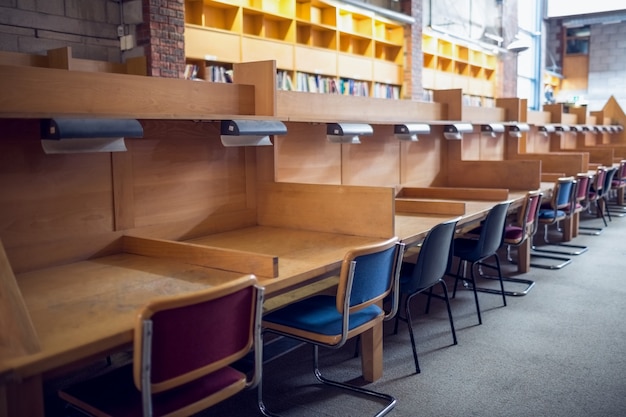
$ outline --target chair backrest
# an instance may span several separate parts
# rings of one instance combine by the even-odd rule
[[[611,191],[613,178],[614,178],[618,171],[618,167],[609,167],[611,168],[607,168],[602,191],[601,196],[607,196],[610,191]]]
[[[440,281],[449,269],[453,256],[453,245],[456,226],[460,218],[456,218],[441,223],[432,228],[422,243],[418,257],[413,271],[412,278],[407,285],[407,292],[412,293],[420,289],[429,287]]]
[[[134,381],[137,388],[143,392],[144,408],[151,405],[151,394],[166,391],[226,367],[245,356],[254,346],[256,359],[262,358],[258,354],[262,351],[260,329],[264,289],[257,285],[257,280],[252,274],[225,284],[187,294],[158,299],[147,304],[139,313],[135,327],[134,348]],[[260,377],[261,361],[257,361],[254,374],[248,382],[248,386],[255,386]]]
[[[525,229],[526,237],[534,236],[538,227],[538,221],[539,211],[543,194],[540,190],[535,190],[527,193],[521,212],[522,216],[519,221],[520,226]]]
[[[400,265],[402,260],[404,244],[399,242],[397,236],[376,244],[355,248],[347,253],[344,257],[341,268],[336,299],[336,307],[340,313],[357,311],[383,300],[387,295],[393,295],[392,309],[387,315],[391,318],[396,313],[398,304],[398,293]]]
[[[553,194],[551,202],[551,207],[556,210],[571,209],[573,202],[575,194],[575,188],[576,180],[572,177],[562,177],[557,179],[553,190]]]
[[[509,200],[495,205],[489,212],[481,228],[481,232],[476,247],[477,254],[481,257],[487,256],[496,252],[503,242],[505,225],[508,209],[511,203]]]
[[[578,203],[581,203],[588,198],[588,193],[592,183],[592,176],[587,173],[579,173],[576,177],[577,184],[576,189],[575,198]]]
[[[601,166],[597,168],[595,177],[592,182],[592,186],[590,187],[589,198],[590,202],[593,202],[599,199],[602,195],[605,179],[607,171],[605,167]]]

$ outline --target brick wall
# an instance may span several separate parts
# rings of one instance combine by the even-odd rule
[[[597,24],[591,26],[588,86],[587,96],[588,106],[591,110],[600,110],[610,96],[614,96],[623,108],[626,108],[626,22],[611,24]]]
[[[6,51],[39,54],[45,54],[47,50],[70,46],[74,57],[115,62],[121,62],[122,56],[117,30],[120,20],[120,5],[110,0],[0,0],[0,50]]]
[[[143,23],[137,27],[137,44],[144,47],[144,52],[148,60],[148,75],[171,78],[182,78],[185,66],[184,45],[184,0],[142,0],[143,16]]]
[[[423,0],[403,0],[401,3],[402,12],[415,18],[415,23],[412,25],[407,25],[405,31],[405,38],[407,42],[405,46],[403,98],[422,101],[423,97],[422,70],[423,66],[422,35],[422,22]]]

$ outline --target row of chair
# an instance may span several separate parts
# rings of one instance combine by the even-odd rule
[[[340,348],[350,339],[358,336],[387,320],[395,318],[394,333],[398,331],[399,320],[407,323],[412,349],[416,374],[420,370],[411,314],[411,302],[419,293],[428,296],[427,313],[432,298],[445,300],[454,345],[457,341],[450,301],[456,294],[459,281],[473,291],[478,321],[482,321],[477,291],[500,293],[506,307],[506,295],[525,295],[534,285],[533,281],[503,277],[497,251],[503,245],[507,245],[507,258],[511,246],[517,246],[534,237],[540,223],[546,228],[586,209],[595,201],[599,213],[604,212],[608,199],[608,189],[626,185],[626,161],[623,174],[616,185],[609,170],[599,170],[593,183],[591,176],[557,180],[551,200],[542,205],[542,192],[529,192],[513,223],[506,225],[510,202],[495,204],[480,227],[467,236],[455,236],[458,218],[441,223],[431,230],[422,243],[415,263],[403,261],[404,245],[395,237],[376,244],[351,250],[343,258],[336,295],[320,294],[294,302],[263,316],[264,291],[252,274],[227,284],[191,294],[155,300],[141,309],[136,322],[132,363],[87,381],[61,390],[59,396],[73,406],[96,416],[187,416],[205,409],[247,388],[257,388],[259,409],[264,416],[276,416],[264,403],[262,378],[264,335],[286,337],[313,345],[314,376],[322,383],[372,397],[385,405],[375,416],[383,416],[394,408],[396,401],[393,396],[326,378],[319,368],[318,347]],[[481,288],[476,283],[475,268],[495,268],[500,290]],[[526,283],[526,290],[519,292],[505,291],[504,280]],[[238,369],[237,364],[253,351],[253,365],[251,370]],[[445,280],[447,274],[455,279],[453,294],[450,298]],[[454,257],[459,260],[456,273],[451,272]],[[492,256],[496,265],[485,262]],[[440,285],[441,294],[432,290]]]

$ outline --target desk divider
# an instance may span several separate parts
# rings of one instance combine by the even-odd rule
[[[314,231],[381,238],[389,238],[395,235],[394,215],[395,211],[395,189],[391,187],[328,185],[266,182],[258,184],[257,206],[258,224],[264,226],[272,226]]]
[[[127,253],[145,256],[171,259],[182,262],[201,266],[243,273],[250,273],[264,277],[278,277],[278,257],[256,253],[199,245],[191,243],[139,237],[125,235],[123,239],[123,250]]]
[[[595,163],[603,165],[608,166],[612,165],[615,159],[614,152],[615,154],[615,148],[591,148],[593,147],[586,148],[584,147],[571,150],[567,149],[562,149],[561,152],[570,152],[587,153],[588,157],[589,163]]]
[[[503,201],[509,199],[509,194],[508,189],[482,188],[476,188],[430,187],[419,188],[415,187],[405,187],[400,190],[397,196],[403,198],[441,199],[452,200],[468,200]]]
[[[482,188],[500,188],[516,190],[534,190],[540,187],[541,161],[525,160],[491,161],[466,161],[452,160],[448,162],[447,182],[446,186],[453,187]]]
[[[580,172],[585,172],[588,170],[589,158],[589,154],[585,152],[552,152],[544,154],[542,153],[520,154],[516,155],[513,159],[516,160],[541,161],[541,172],[563,172],[569,175],[575,175]],[[511,159],[509,162],[513,162]]]
[[[454,216],[463,215],[466,213],[466,205],[464,202],[446,201],[434,201],[418,200],[406,198],[396,198],[396,212],[401,213],[426,214],[450,215]]]
[[[6,359],[39,352],[41,348],[38,336],[25,303],[3,246],[0,241],[0,361]]]

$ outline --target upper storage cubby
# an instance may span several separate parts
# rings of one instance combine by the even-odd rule
[[[423,78],[423,87],[428,90],[441,89],[461,88],[465,94],[479,98],[480,99],[471,101],[486,106],[495,95],[495,77],[497,65],[497,58],[494,54],[479,47],[463,43],[451,38],[425,31],[422,37],[422,46],[424,63]]]
[[[189,64],[196,65],[204,60],[206,65],[235,63],[264,60],[275,60],[282,76],[291,77],[291,85],[297,86],[296,77],[297,73],[317,74],[335,79],[338,84],[343,79],[352,79],[360,84],[365,83],[372,97],[377,90],[389,88],[397,93],[403,82],[404,25],[400,22],[396,22],[367,9],[335,1],[311,0],[185,0],[185,54]],[[196,73],[205,75],[209,72],[200,68]]]

